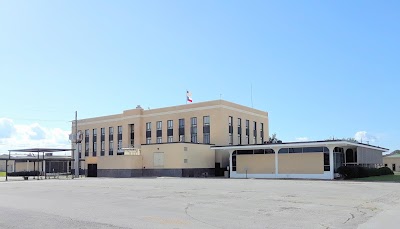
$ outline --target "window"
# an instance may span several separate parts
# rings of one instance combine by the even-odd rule
[[[109,127],[109,134],[110,136],[113,135],[113,127]]]
[[[228,121],[228,126],[229,138],[228,143],[229,145],[233,145],[233,117],[231,116],[229,116]]]
[[[158,143],[162,143],[162,121],[157,121],[156,124],[156,142]]]
[[[85,130],[85,138],[89,138],[89,130],[87,130],[89,129]]]
[[[104,156],[105,154],[105,141],[101,141],[101,152],[100,156]]]
[[[122,149],[122,140],[118,140],[118,151],[121,151]]]
[[[101,135],[104,136],[105,134],[105,128],[101,128]]]
[[[93,157],[96,157],[97,155],[97,142],[93,142]]]
[[[169,129],[173,129],[173,120],[168,120],[167,123],[167,128]]]
[[[130,130],[130,144],[133,149],[134,145],[134,124],[130,124],[129,126]]]
[[[191,120],[191,141],[192,143],[196,143],[198,142],[197,139],[197,117],[192,117]]]
[[[257,124],[254,120],[253,124],[254,126],[253,133],[253,144],[257,144]]]
[[[147,122],[146,125],[146,144],[151,144],[151,122]]]
[[[93,145],[92,145],[93,147],[93,151],[92,156],[95,157],[97,156],[97,129],[93,129],[93,143],[92,141]]]
[[[232,171],[236,171],[236,154],[237,154],[235,150],[232,154]]]
[[[88,157],[89,155],[89,142],[85,142],[85,157]]]
[[[246,143],[249,144],[250,144],[249,131],[249,120],[246,120]]]
[[[118,126],[118,134],[122,135],[122,126]]]
[[[151,122],[147,122],[146,125],[146,131],[151,131]]]
[[[118,146],[116,147],[118,147],[117,151],[117,155],[124,155],[124,151],[122,149],[122,140],[118,140]]]
[[[262,123],[260,123],[260,140],[263,145],[264,142],[264,124]]]
[[[114,144],[112,140],[110,141],[109,142],[109,155],[113,155],[113,150],[114,146],[113,148]]]
[[[173,142],[173,120],[168,120],[167,123],[167,142]]]
[[[210,116],[204,116],[203,119],[203,143],[206,144],[210,144]]]
[[[78,150],[79,158],[82,158],[82,143],[78,143]]]
[[[185,119],[179,119],[179,141],[181,142],[185,142]]]
[[[238,144],[241,145],[242,143],[242,135],[241,122],[241,118],[238,118]]]

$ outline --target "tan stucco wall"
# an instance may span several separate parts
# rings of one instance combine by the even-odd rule
[[[270,174],[275,173],[275,155],[273,154],[257,154],[253,155],[238,155],[236,159],[237,173],[241,174],[245,174],[246,172],[246,167],[247,169],[247,174]]]
[[[120,155],[116,157],[98,157],[97,163],[98,163],[97,169],[141,169],[142,167],[142,156],[130,155]]]
[[[257,121],[257,143],[261,143],[260,136],[260,123],[264,123],[264,140],[267,140],[269,135],[268,113],[263,111],[222,100],[210,101],[148,110],[140,109],[125,110],[120,114],[78,120],[78,129],[84,134],[85,130],[89,129],[89,156],[91,156],[93,151],[93,146],[92,139],[93,129],[97,129],[97,157],[100,157],[101,145],[101,128],[105,128],[105,157],[110,157],[108,154],[109,148],[109,127],[114,127],[114,154],[112,157],[117,157],[118,135],[118,126],[122,126],[123,129],[122,148],[130,147],[130,124],[135,124],[135,137],[134,144],[136,148],[145,145],[146,141],[145,135],[146,131],[146,122],[152,122],[152,143],[156,143],[156,121],[162,121],[162,142],[167,143],[167,120],[173,120],[173,142],[179,142],[179,119],[185,118],[185,141],[189,143],[191,139],[190,132],[191,128],[190,117],[197,117],[197,138],[199,143],[203,143],[203,116],[210,116],[210,134],[211,144],[220,145],[228,145],[229,141],[228,124],[228,117],[233,116],[233,144],[238,144],[237,122],[238,118],[242,118],[242,144],[246,144],[245,137],[245,124],[246,120],[250,120],[250,138],[252,141],[253,131],[253,121]],[[85,158],[85,139],[82,143],[82,158]],[[87,159],[85,164],[96,163],[92,158],[90,163]],[[176,166],[176,162],[171,162],[171,165]],[[71,129],[74,131],[74,124]],[[250,141],[251,145],[254,142]]]
[[[281,174],[324,174],[324,168],[323,153],[300,153],[298,154],[278,154],[278,172]]]
[[[165,144],[147,145],[143,145],[141,151],[143,158],[143,166],[148,169],[159,168],[215,168],[215,157],[214,150],[210,150],[210,146],[206,145],[201,145],[185,143],[175,143],[173,144]],[[164,153],[164,166],[154,166],[154,153]],[[188,159],[188,163],[184,163],[184,159]],[[185,152],[185,146],[188,149]]]
[[[396,168],[396,172],[399,172],[400,170],[400,157],[394,158],[387,157],[383,157],[383,163],[388,165],[386,166],[391,169],[392,169],[393,164],[395,164]]]

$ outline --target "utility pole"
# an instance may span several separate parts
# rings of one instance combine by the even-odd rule
[[[74,159],[74,170],[75,178],[79,178],[79,160],[78,143],[78,135],[77,118],[77,110],[75,113],[75,132],[73,140],[75,139]]]

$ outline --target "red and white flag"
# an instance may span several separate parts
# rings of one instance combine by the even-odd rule
[[[193,102],[192,97],[192,93],[189,91],[188,90],[186,94],[187,100],[187,102]]]

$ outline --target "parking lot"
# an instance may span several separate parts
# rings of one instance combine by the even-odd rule
[[[400,185],[393,183],[380,183],[333,181],[283,180],[238,180],[234,179],[146,178],[126,179],[85,178],[72,180],[37,180],[0,182],[0,228],[358,228],[397,227],[400,222],[398,215],[400,214]]]

